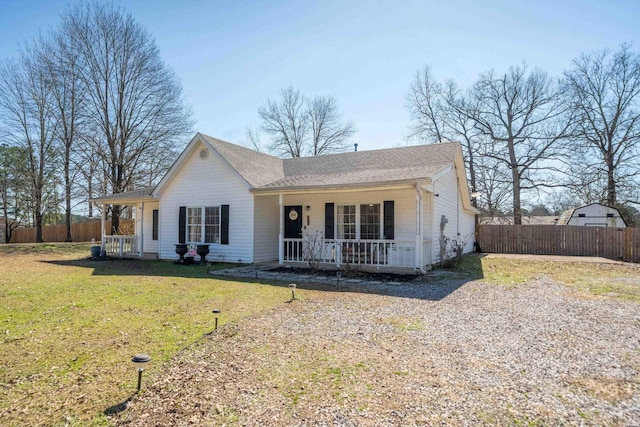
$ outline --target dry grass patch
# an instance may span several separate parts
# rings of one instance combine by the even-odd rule
[[[634,302],[640,302],[640,265],[630,264],[615,264],[560,261],[545,261],[487,257],[473,255],[465,257],[458,271],[465,274],[481,278],[486,282],[506,286],[527,283],[540,278],[548,278],[555,282],[569,287],[580,294]]]
[[[590,378],[591,377],[571,378],[566,382],[574,386],[580,391],[585,392],[594,397],[608,401],[612,404],[616,404],[620,401],[631,398],[633,394],[633,387],[629,382],[622,379],[602,376]]]

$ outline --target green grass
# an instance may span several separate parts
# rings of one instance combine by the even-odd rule
[[[163,365],[181,350],[212,331],[214,323],[213,308],[221,309],[219,326],[283,305],[290,297],[289,288],[263,283],[248,283],[219,280],[207,276],[205,266],[179,266],[169,262],[129,260],[123,261],[89,261],[89,244],[0,245],[0,405],[0,425],[107,425],[109,420],[102,412],[128,399],[136,389],[136,369],[130,361],[134,354],[147,351],[153,358],[144,375],[145,384],[162,374]],[[446,271],[463,281],[478,279],[501,286],[509,286],[545,277],[570,287],[581,295],[640,302],[639,266],[520,260],[467,256],[457,271]],[[289,363],[276,372],[264,372],[265,377],[288,392],[293,404],[323,393],[344,398],[341,386],[355,380],[363,370],[379,370],[367,360],[323,360],[319,353],[312,362]],[[427,326],[414,319],[399,317],[380,320],[391,325],[400,333],[422,330]],[[298,288],[295,298],[304,303],[306,296]],[[393,371],[386,374],[404,376],[406,371]],[[361,392],[366,396],[374,391],[372,386]]]
[[[136,389],[136,369],[130,361],[133,354],[147,352],[153,357],[144,375],[146,381],[161,372],[163,363],[213,329],[213,308],[220,308],[219,326],[283,304],[289,296],[288,289],[277,286],[217,280],[207,276],[205,266],[180,266],[169,262],[132,260],[102,261],[88,260],[89,244],[42,244],[38,245],[0,245],[0,390],[0,425],[99,425],[108,423],[103,411],[129,398]]]

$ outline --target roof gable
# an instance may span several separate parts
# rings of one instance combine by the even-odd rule
[[[169,170],[154,189],[153,194],[158,195],[173,175],[178,171],[189,155],[199,143],[206,145],[235,171],[250,187],[255,188],[283,177],[282,164],[282,159],[255,151],[238,145],[233,144],[199,133],[197,133],[180,155]]]

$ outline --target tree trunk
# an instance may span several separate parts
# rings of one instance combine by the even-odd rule
[[[70,170],[69,152],[70,146],[67,144],[65,156],[65,168],[64,172],[65,176],[65,213],[66,233],[66,237],[65,242],[72,242],[71,229],[71,182],[69,168]]]
[[[38,243],[42,243],[43,241],[43,236],[42,223],[43,217],[41,212],[40,211],[39,207],[38,206],[36,214],[35,212],[36,232],[36,237],[35,242]]]
[[[111,216],[111,233],[114,234],[119,234],[119,223],[121,211],[121,206],[119,205],[112,205]]]
[[[514,225],[522,225],[520,190],[520,174],[518,169],[518,165],[515,151],[514,138],[510,136],[508,143],[508,149],[509,153],[510,161],[509,165],[511,170],[512,175],[513,187],[513,207]]]
[[[608,155],[606,159],[607,169],[607,204],[612,207],[615,207],[617,200],[615,174],[615,168],[613,160],[613,155]]]

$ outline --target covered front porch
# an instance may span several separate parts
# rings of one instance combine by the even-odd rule
[[[150,259],[158,258],[158,210],[159,202],[150,195],[150,189],[142,189],[125,193],[115,194],[111,196],[91,199],[91,201],[101,205],[101,246],[108,256],[117,257],[132,257]],[[134,226],[132,230],[122,230],[118,233],[107,229],[107,214],[109,205],[127,206],[131,208]]]
[[[279,248],[278,261],[280,265],[304,265],[318,268],[353,269],[372,271],[397,271],[408,272],[423,271],[433,263],[434,244],[432,226],[433,222],[433,195],[428,182],[416,182],[409,184],[370,188],[345,188],[326,190],[311,190],[282,192],[277,195],[279,210]]]

